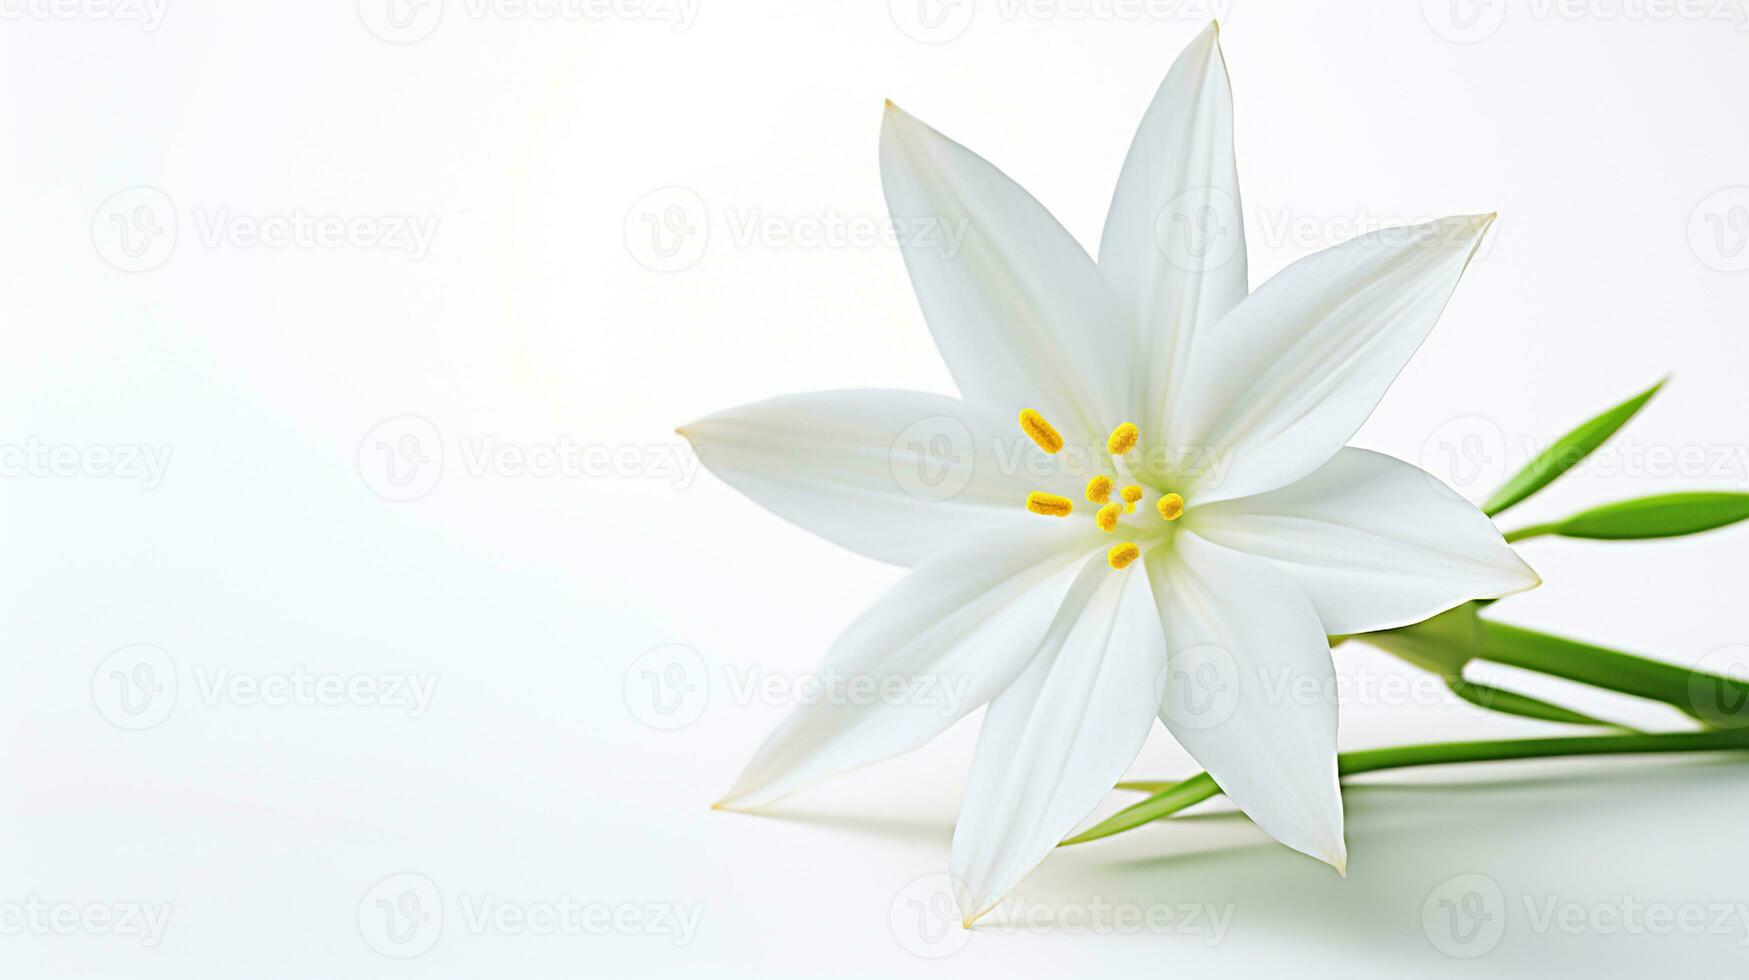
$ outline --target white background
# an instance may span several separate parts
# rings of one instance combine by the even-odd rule
[[[1357,441],[1429,467],[1475,498],[1558,432],[1672,371],[1674,380],[1605,457],[1521,507],[1508,526],[1655,489],[1744,488],[1749,216],[1748,41],[1739,6],[1240,1],[1173,12],[1146,3],[952,4],[834,0],[571,5],[568,16],[434,0],[396,27],[385,2],[109,4],[0,0],[0,325],[1,540],[0,971],[11,977],[843,976],[1053,974],[1459,975],[1422,911],[1484,875],[1502,933],[1464,948],[1492,972],[1643,975],[1673,962],[1741,966],[1749,924],[1685,936],[1539,927],[1527,908],[1747,903],[1741,762],[1677,757],[1450,769],[1362,779],[1348,794],[1349,878],[1286,850],[1223,808],[1054,855],[1020,890],[1031,920],[992,923],[931,945],[900,941],[916,877],[943,869],[976,720],[909,757],[838,779],[760,818],[707,810],[786,705],[736,696],[732,680],[805,675],[838,630],[899,574],[793,529],[700,472],[672,429],[702,414],[782,392],[864,385],[949,390],[893,247],[807,236],[833,221],[867,229],[883,217],[875,142],[886,97],[984,154],[1033,191],[1091,249],[1134,125],[1176,52],[1218,11],[1233,82],[1254,285],[1303,253],[1386,223],[1497,209],[1502,217],[1442,322]],[[1497,616],[1687,663],[1742,662],[1744,531],[1655,544],[1536,541],[1523,547],[1547,586],[1497,607]],[[1544,731],[1425,694],[1406,699],[1361,694],[1342,716],[1345,748]],[[1078,928],[1074,913],[1095,903],[1225,909],[1224,935]],[[470,918],[486,902],[537,912],[566,896],[622,917],[603,934],[530,935]],[[301,672],[339,685],[406,676],[436,687],[423,710],[361,687],[331,703],[264,704],[249,691]],[[639,707],[646,649],[694,649],[691,724]],[[157,941],[98,924],[29,918],[32,903],[80,913],[169,906]],[[630,455],[543,475],[477,459],[482,446],[534,456],[560,445]],[[346,240],[256,240],[299,217],[344,219]],[[1337,664],[1359,689],[1406,666],[1345,646]],[[1182,777],[1191,762],[1158,730],[1135,774]],[[1676,728],[1674,713],[1583,698],[1584,707]],[[656,906],[701,915],[685,942],[652,923]],[[89,451],[169,453],[156,477]],[[382,901],[424,916],[389,936]],[[409,250],[408,221],[435,233]]]

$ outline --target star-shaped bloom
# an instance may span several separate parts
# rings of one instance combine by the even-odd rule
[[[950,860],[967,922],[987,912],[1096,807],[1137,757],[1156,717],[1259,827],[1284,844],[1344,870],[1346,853],[1337,777],[1335,677],[1327,636],[1406,626],[1467,601],[1525,590],[1539,581],[1481,512],[1415,466],[1346,445],[1435,323],[1493,216],[1463,216],[1368,234],[1304,258],[1249,292],[1232,138],[1231,89],[1213,24],[1178,57],[1143,119],[1122,170],[1095,261],[1034,198],[984,159],[889,104],[879,142],[884,193],[900,228],[963,229],[964,236],[904,234],[904,256],[925,318],[963,398],[883,389],[789,395],[713,415],[681,428],[712,472],[775,513],[855,551],[912,569],[836,640],[821,670],[840,678],[901,679],[904,697],[821,698],[800,707],[765,741],[720,806],[761,807],[815,780],[912,750],[987,703]]]

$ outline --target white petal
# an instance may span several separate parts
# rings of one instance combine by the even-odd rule
[[[1142,403],[1142,432],[1165,433],[1173,401],[1183,387],[1190,346],[1197,329],[1211,327],[1247,294],[1247,255],[1233,147],[1232,93],[1216,26],[1212,24],[1176,59],[1142,120],[1124,164],[1102,234],[1099,262],[1139,335],[1138,350],[1149,386]]]
[[[990,535],[925,561],[885,594],[844,632],[829,651],[818,675],[825,696],[799,707],[766,739],[719,806],[741,809],[764,805],[819,779],[914,750],[1007,687],[1022,669],[1052,620],[1086,553],[1086,536],[1074,528],[1044,526]]]
[[[1482,512],[1434,478],[1410,464],[1369,451],[1346,447],[1313,474],[1270,493],[1196,507],[1185,518],[1196,534],[1222,545],[1268,559],[1288,575],[1311,600],[1327,634],[1350,634],[1416,623],[1472,599],[1495,598],[1534,587],[1540,581]]]
[[[887,390],[852,390],[784,396],[714,414],[681,428],[706,467],[748,497],[780,516],[837,543],[879,560],[906,565],[995,529],[1044,519],[1025,511],[1026,494],[1035,488],[1077,498],[1080,489],[1010,423],[1003,426],[967,402],[939,395]]]
[[[1112,572],[1101,553],[1088,561],[1035,656],[1022,675],[992,703],[984,721],[951,853],[961,912],[968,923],[982,915],[1027,875],[1110,791],[1139,754],[1158,709],[1157,687],[1164,664],[1163,639],[1142,568]]]
[[[1169,441],[1173,447],[1197,447],[1215,455],[1212,465],[1194,487],[1199,502],[1233,498],[1273,490],[1311,472],[1331,458],[1361,426],[1436,321],[1493,216],[1459,216],[1366,234],[1295,262],[1244,299],[1214,327],[1200,332],[1192,352],[1187,384],[1172,423]]]
[[[1227,794],[1260,828],[1285,845],[1345,870],[1346,854],[1336,761],[1337,711],[1333,663],[1323,630],[1312,605],[1287,576],[1265,561],[1201,540],[1193,531],[1180,530],[1170,548],[1151,550],[1146,558],[1167,640],[1169,661],[1161,719],[1176,738]]]
[[[966,398],[1009,418],[1028,406],[1041,412],[1076,446],[1099,444],[1131,412],[1129,356],[1134,342],[1119,313],[1111,289],[1095,263],[1039,202],[987,161],[889,104],[881,134],[881,172],[890,214],[902,233],[903,252],[922,310],[950,370]]]

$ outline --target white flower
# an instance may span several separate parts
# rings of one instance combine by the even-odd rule
[[[1237,805],[1278,841],[1344,870],[1346,857],[1336,763],[1337,710],[1328,637],[1412,624],[1466,601],[1517,592],[1539,583],[1480,511],[1413,466],[1346,445],[1434,324],[1493,216],[1462,216],[1363,236],[1298,261],[1249,294],[1233,154],[1230,86],[1213,24],[1176,61],[1143,119],[1120,176],[1095,263],[1038,202],[986,161],[889,104],[881,136],[881,168],[889,209],[903,228],[965,228],[957,251],[907,234],[904,254],[924,315],[965,399],[881,389],[786,396],[709,416],[682,429],[712,472],[775,513],[854,550],[913,570],[839,637],[821,668],[838,676],[960,679],[966,688],[947,711],[937,697],[828,699],[798,708],[764,743],[720,806],[759,807],[820,778],[915,749],[975,708],[989,702],[950,858],[967,923],[988,911],[1092,811],[1132,764],[1157,717]],[[936,465],[953,495],[906,492],[904,466]],[[947,460],[928,441],[900,437],[920,425],[953,434]]]

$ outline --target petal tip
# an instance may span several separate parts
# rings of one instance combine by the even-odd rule
[[[1498,219],[1498,212],[1491,211],[1486,213],[1457,214],[1438,220],[1432,223],[1457,227],[1478,235],[1487,230]]]
[[[1319,857],[1336,871],[1340,877],[1347,879],[1348,855],[1344,841],[1338,839],[1335,846]]]
[[[711,810],[716,811],[740,813],[756,813],[758,807],[769,801],[757,799],[754,793],[746,790],[739,786],[735,786],[725,795],[714,802],[710,806]]]

